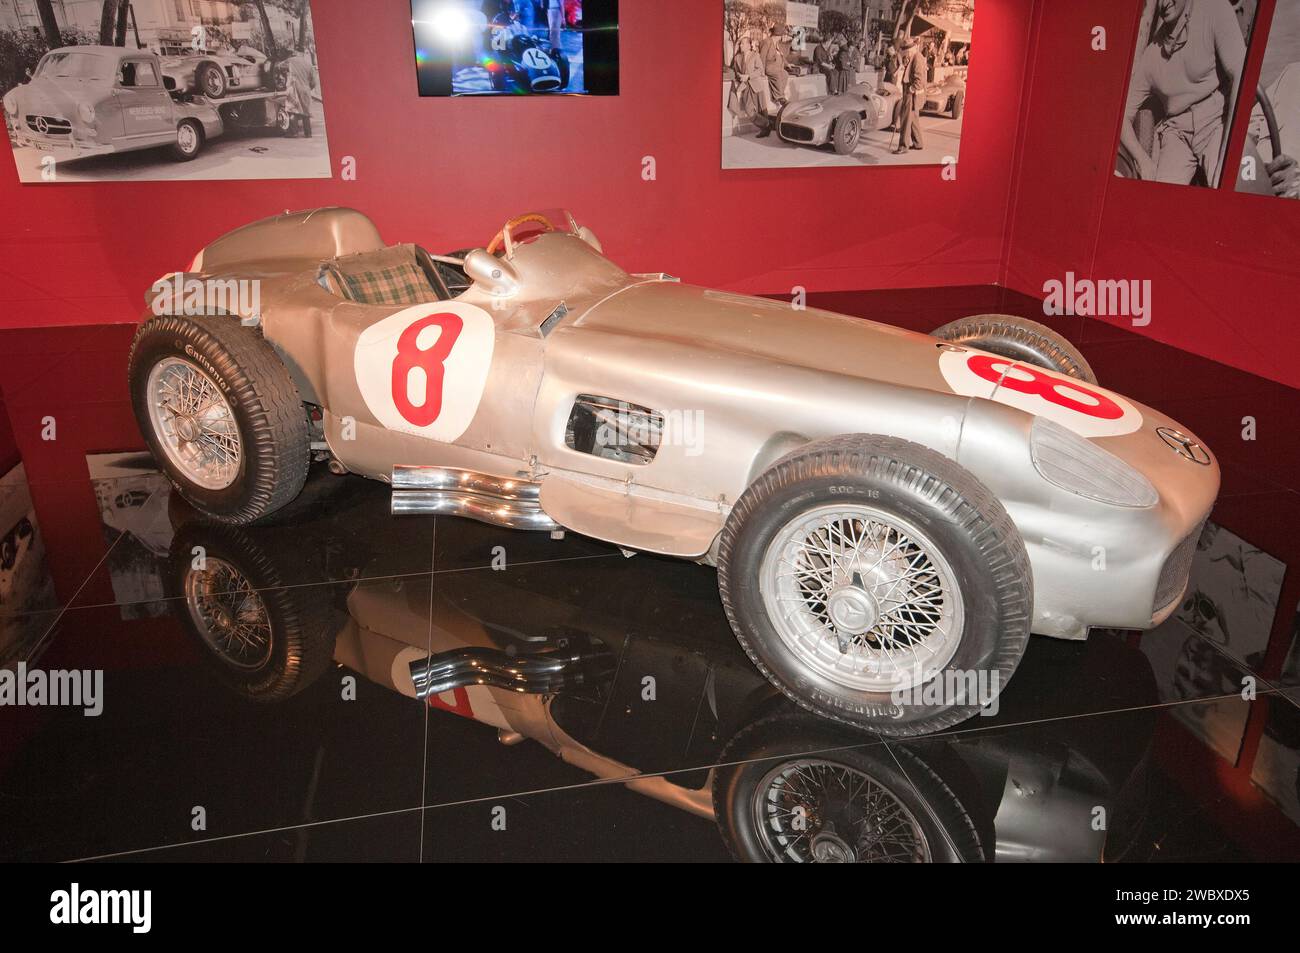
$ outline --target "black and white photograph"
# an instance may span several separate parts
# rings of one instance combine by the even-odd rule
[[[0,669],[34,652],[44,631],[45,615],[58,605],[55,589],[46,564],[45,547],[23,464],[20,462],[0,477]]]
[[[1116,176],[1171,184],[1218,188],[1256,14],[1257,0],[1145,0],[1123,116],[1115,165]]]
[[[411,8],[420,96],[614,95],[618,93],[618,31],[617,0],[413,0]]]
[[[1238,661],[1248,665],[1262,664],[1281,595],[1286,569],[1282,561],[1210,520],[1200,536],[1192,566],[1189,589],[1176,617]]]
[[[1255,104],[1251,112],[1237,184],[1237,191],[1294,200],[1300,199],[1300,97],[1300,5],[1280,2],[1274,9],[1264,53]]]
[[[816,0],[812,2],[772,2],[768,0],[725,0],[723,16],[722,161],[723,169],[940,164],[955,162],[959,155],[974,18],[974,0]]]
[[[134,180],[329,178],[331,170],[309,0],[5,0],[0,3],[0,79],[6,127],[20,181],[27,183]]]

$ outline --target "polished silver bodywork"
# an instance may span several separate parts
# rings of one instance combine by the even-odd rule
[[[384,246],[372,223],[352,210],[328,209],[273,218],[231,233],[202,251],[190,269],[197,275],[261,280],[261,312],[251,316],[288,366],[304,400],[322,407],[325,437],[334,456],[351,471],[391,483],[395,467],[450,468],[537,485],[537,502],[548,523],[634,549],[709,562],[731,507],[756,477],[789,451],[838,434],[878,434],[904,438],[950,457],[970,472],[1003,503],[1023,537],[1033,571],[1034,632],[1080,639],[1090,626],[1148,628],[1172,612],[1178,599],[1155,605],[1163,568],[1198,530],[1218,494],[1218,464],[1189,460],[1159,436],[1158,428],[1189,432],[1152,408],[1124,401],[1136,416],[1132,432],[1091,440],[1150,481],[1159,497],[1151,506],[1118,506],[1087,498],[1047,482],[1032,459],[1031,433],[1037,414],[1005,402],[1002,383],[990,383],[983,393],[958,392],[940,367],[943,354],[983,354],[890,326],[775,301],[685,285],[663,275],[630,275],[601,255],[589,233],[551,232],[509,250],[510,294],[479,281],[454,300],[492,316],[492,357],[471,421],[448,443],[384,425],[363,396],[356,355],[363,332],[408,307],[356,304],[328,292],[318,279],[322,259]],[[649,464],[632,464],[583,452],[566,444],[566,428],[578,397],[595,394],[699,422],[695,440],[665,440]]]

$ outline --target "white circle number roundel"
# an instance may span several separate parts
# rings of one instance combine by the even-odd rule
[[[385,428],[450,443],[466,432],[475,414],[487,382],[496,335],[492,318],[484,310],[465,303],[446,301],[409,307],[366,328],[358,338],[354,355],[354,371],[361,395],[368,409]]]
[[[1068,376],[986,352],[970,350],[954,351],[944,350],[939,357],[940,369],[946,381],[955,393],[992,400],[1049,419],[1087,438],[1117,436],[1134,432],[1142,426],[1143,416],[1134,406],[1118,394]]]

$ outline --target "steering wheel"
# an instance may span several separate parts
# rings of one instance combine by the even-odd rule
[[[507,231],[511,231],[518,226],[527,223],[536,223],[543,226],[542,232],[554,232],[560,230],[547,216],[537,213],[530,213],[513,218],[507,222],[491,241],[486,248],[487,253],[495,255],[503,243]]]

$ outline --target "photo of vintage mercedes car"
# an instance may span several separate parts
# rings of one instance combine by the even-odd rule
[[[145,50],[108,46],[75,46],[50,51],[41,59],[31,79],[6,93],[3,98],[6,117],[20,145],[27,145],[62,158],[80,158],[163,147],[178,161],[188,161],[198,156],[205,142],[222,134],[223,122],[217,108],[204,100],[175,96],[168,86],[161,58]]]
[[[1219,491],[1219,465],[1193,434],[1165,415],[1102,387],[1075,346],[1042,324],[1007,315],[976,315],[923,334],[777,301],[688,286],[665,274],[629,274],[603,255],[598,238],[565,210],[530,213],[509,220],[484,248],[438,257],[413,244],[386,245],[373,223],[355,209],[325,208],[268,218],[233,231],[201,249],[186,271],[158,281],[132,347],[127,374],[136,418],[155,457],[183,496],[212,519],[244,524],[269,516],[300,494],[311,461],[391,484],[393,512],[459,515],[520,529],[586,535],[624,548],[717,565],[720,597],[736,636],[760,671],[793,700],[817,713],[893,736],[929,733],[969,718],[995,698],[1019,664],[1030,633],[1081,640],[1091,627],[1150,629],[1178,607],[1199,533]],[[463,275],[466,289],[453,296],[447,274]],[[228,294],[255,281],[258,295]],[[204,294],[221,288],[221,307]]]
[[[165,83],[170,89],[182,93],[202,95],[214,100],[224,98],[229,92],[284,91],[288,84],[288,67],[282,60],[277,63],[259,50],[246,46],[236,51],[210,50],[196,50],[186,47],[164,47],[161,52],[161,65]]]
[[[876,87],[861,83],[837,95],[827,95],[824,75],[806,77],[820,91],[809,97],[794,99],[783,107],[777,118],[777,130],[782,139],[793,143],[814,146],[831,145],[838,154],[847,155],[855,150],[864,132],[886,130],[894,120],[894,111],[902,94],[895,83],[883,83]],[[921,113],[929,115],[942,115],[955,120],[960,119],[964,111],[966,88],[964,77],[954,71],[942,80],[927,87]]]

